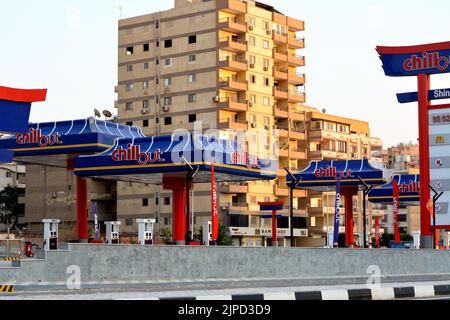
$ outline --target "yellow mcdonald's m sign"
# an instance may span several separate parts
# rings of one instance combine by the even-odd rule
[[[445,140],[444,136],[440,135],[441,136],[436,136],[436,144],[445,144]]]

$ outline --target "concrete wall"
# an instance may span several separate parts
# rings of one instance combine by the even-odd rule
[[[111,246],[105,245],[91,245],[71,244],[68,252],[49,252],[45,260],[23,261],[20,269],[0,269],[0,283],[10,282],[17,284],[28,282],[36,283],[51,282],[65,282],[68,276],[66,272],[68,266],[75,265],[80,266],[82,282],[174,280],[199,279],[277,278],[300,278],[354,276],[367,276],[366,271],[370,265],[378,265],[381,269],[382,275],[450,274],[450,252],[445,251],[417,250],[352,250],[342,249],[338,250],[320,249],[282,248],[182,247],[144,247],[128,245]]]

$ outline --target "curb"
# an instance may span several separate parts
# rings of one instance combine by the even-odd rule
[[[20,261],[23,259],[20,257],[4,257],[6,258],[1,258],[0,261]]]
[[[15,289],[16,288],[12,285],[0,285],[0,293],[4,292],[9,293],[14,293]]]
[[[197,300],[201,301],[216,300],[233,300],[237,301],[266,300],[266,301],[285,300],[309,301],[313,300],[317,301],[344,300],[354,301],[361,300],[386,300],[416,298],[430,298],[438,296],[450,295],[450,285],[429,285],[427,286],[393,287],[389,287],[374,289],[325,290],[305,292],[276,292],[255,294],[235,295],[196,296],[176,297],[152,298],[156,300],[164,301],[169,300]]]

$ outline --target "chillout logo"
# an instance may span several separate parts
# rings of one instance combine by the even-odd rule
[[[420,70],[433,69],[435,68],[441,71],[448,69],[450,62],[450,56],[440,56],[439,52],[435,52],[431,53],[423,52],[421,57],[417,55],[413,55],[409,58],[404,61],[403,66],[404,70],[409,71],[416,71]]]
[[[420,183],[410,180],[408,184],[404,183],[402,183],[399,187],[400,192],[404,193],[411,192],[419,192],[420,188]]]
[[[337,167],[326,166],[325,168],[321,168],[314,171],[315,178],[316,177],[337,177],[338,172],[341,175],[341,179],[346,179],[351,178],[353,177],[352,170],[348,170],[340,172],[337,171]]]
[[[247,152],[240,152],[236,151],[231,154],[231,160],[232,164],[243,165],[250,169],[261,169],[261,166],[259,158],[257,156],[251,155]]]
[[[140,146],[136,145],[128,144],[126,149],[120,146],[112,154],[112,161],[131,161],[135,160],[141,165],[152,164],[158,162],[163,162],[166,160],[162,157],[162,153],[163,154],[159,148],[154,152],[141,152]]]
[[[21,134],[16,135],[16,142],[20,145],[37,143],[40,147],[44,147],[62,144],[61,138],[59,132],[57,132],[51,135],[43,135],[41,129],[30,128],[29,132]]]

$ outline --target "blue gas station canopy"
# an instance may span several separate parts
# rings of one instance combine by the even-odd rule
[[[139,138],[144,136],[140,128],[122,125],[106,121],[99,120],[92,118],[87,119],[42,123],[30,124],[26,132],[17,134],[0,140],[0,150],[9,150],[14,152],[14,161],[26,164],[35,164],[62,167],[67,167],[67,161],[81,154],[91,154],[104,151],[112,147],[116,138]]]
[[[413,205],[420,203],[420,195],[419,191],[420,185],[420,175],[397,175],[393,177],[397,182],[399,186],[399,203],[409,203]],[[368,198],[370,202],[374,203],[393,204],[393,181],[390,182],[374,189],[369,192]]]
[[[185,133],[177,135],[139,138],[133,139],[118,139],[113,147],[101,154],[76,157],[74,171],[77,176],[90,177],[153,184],[161,184],[164,176],[184,176],[188,170],[187,161],[194,168],[198,167],[199,171],[195,177],[193,182],[211,182],[211,164],[214,162],[216,181],[225,181],[273,180],[277,177],[278,159],[264,158],[250,155],[241,148],[235,140],[224,140],[213,137]]]
[[[317,191],[332,191],[336,189],[336,177],[338,173],[341,175],[341,187],[353,187],[364,188],[363,183],[358,179],[361,178],[367,185],[381,185],[385,183],[388,174],[383,165],[377,162],[370,162],[366,159],[361,160],[348,160],[326,161],[311,161],[308,167],[302,171],[293,175],[299,182],[297,189],[305,189]],[[292,178],[287,174],[287,184],[291,184]]]

